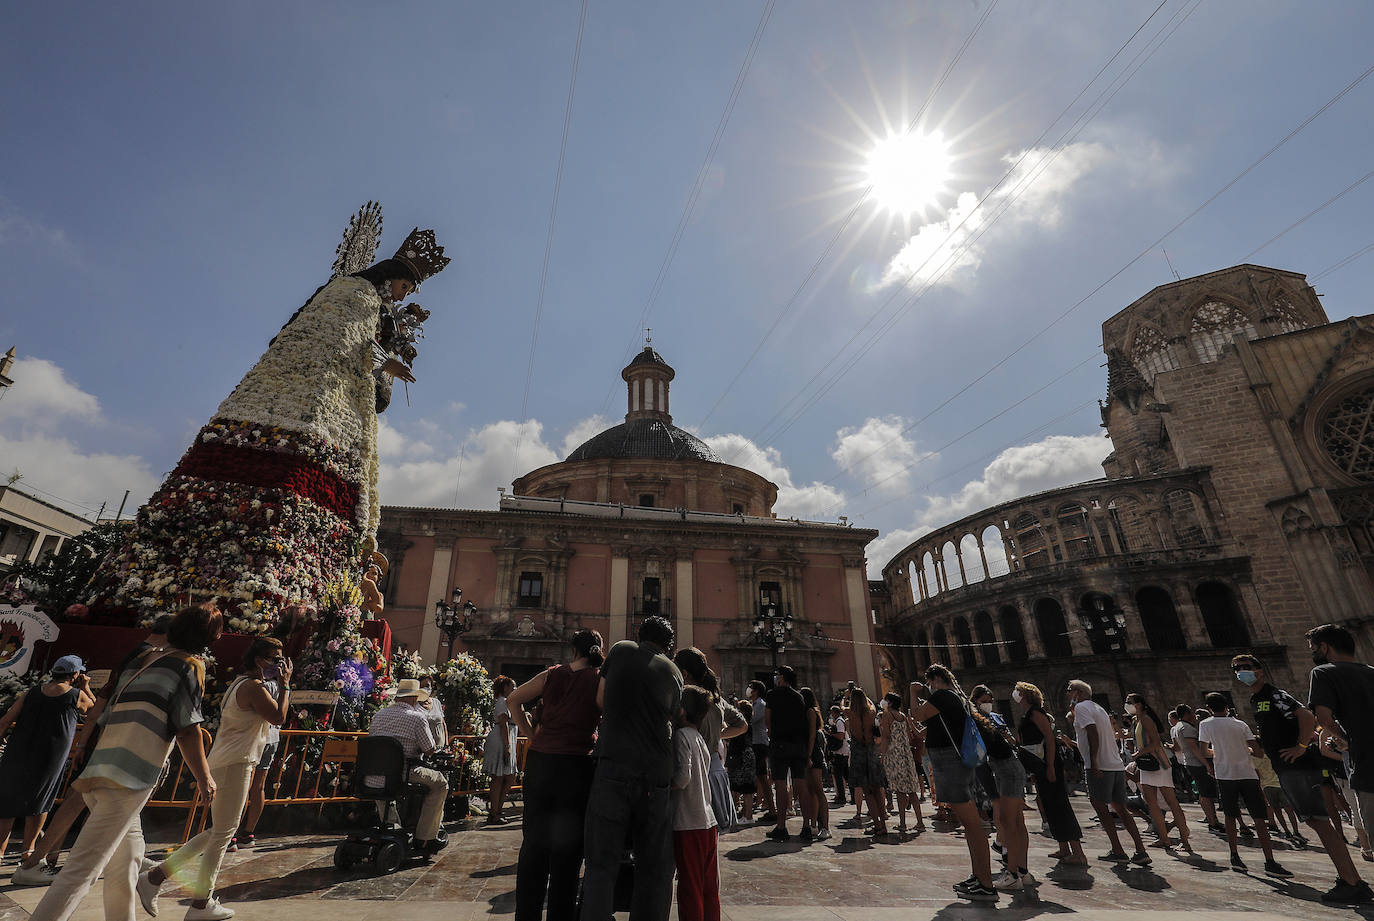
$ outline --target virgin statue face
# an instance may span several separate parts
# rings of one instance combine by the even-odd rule
[[[407,279],[392,279],[387,282],[388,288],[392,301],[399,302],[411,294],[415,289],[415,285]]]

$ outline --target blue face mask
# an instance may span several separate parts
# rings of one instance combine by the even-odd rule
[[[1246,686],[1254,686],[1257,682],[1257,674],[1252,670],[1239,670],[1235,672],[1236,679]]]

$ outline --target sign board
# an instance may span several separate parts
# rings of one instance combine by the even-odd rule
[[[290,695],[290,704],[295,705],[313,705],[332,706],[337,702],[338,692],[328,691],[293,690]]]
[[[60,631],[57,625],[46,615],[36,610],[33,605],[20,605],[7,608],[0,607],[0,677],[19,676],[28,673],[35,643],[41,640],[50,643],[56,639]]]
[[[97,669],[88,671],[89,687],[93,693],[98,691],[108,683],[112,675],[113,669]]]

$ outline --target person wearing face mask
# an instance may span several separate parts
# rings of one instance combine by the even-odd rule
[[[1249,653],[1234,657],[1231,664],[1237,681],[1252,690],[1250,701],[1260,733],[1260,742],[1278,776],[1281,787],[1295,813],[1316,833],[1339,875],[1335,886],[1321,896],[1323,901],[1346,904],[1374,901],[1374,893],[1358,874],[1344,838],[1331,822],[1322,788],[1327,782],[1322,771],[1322,758],[1313,742],[1317,724],[1316,715],[1290,694],[1272,685],[1262,661]]]
[[[1063,764],[1055,740],[1054,721],[1044,708],[1043,694],[1037,686],[1025,681],[1016,684],[1012,694],[1013,701],[1024,711],[1019,727],[1022,748],[1042,761],[1043,767],[1036,768],[1035,779],[1039,803],[1046,823],[1052,836],[1059,844],[1058,850],[1049,856],[1068,866],[1088,866],[1081,844],[1082,830],[1069,799]]]
[[[1199,716],[1191,706],[1180,702],[1173,711],[1179,720],[1170,733],[1185,771],[1192,779],[1197,791],[1199,803],[1210,831],[1224,833],[1224,825],[1219,821],[1214,804],[1217,794],[1215,782],[1211,775],[1209,762],[1198,741]]]
[[[1337,742],[1339,748],[1348,752],[1351,768],[1348,779],[1356,800],[1352,805],[1362,817],[1366,829],[1374,822],[1374,727],[1371,715],[1374,711],[1374,667],[1355,660],[1355,640],[1348,630],[1338,625],[1325,624],[1306,633],[1315,666],[1311,672],[1309,699],[1317,720]]]
[[[985,684],[973,688],[970,700],[978,710],[974,715],[986,748],[987,761],[977,769],[986,790],[993,799],[993,818],[1001,852],[1006,858],[1006,869],[994,882],[994,887],[1004,891],[1031,888],[1039,884],[1027,867],[1029,842],[1025,818],[1025,791],[1026,772],[1016,754],[1014,737],[1004,718],[995,709],[995,700],[991,690]]]
[[[1111,850],[1099,859],[1120,863],[1131,862],[1144,867],[1152,862],[1129,807],[1125,770],[1107,712],[1092,699],[1092,688],[1087,682],[1077,679],[1068,683],[1068,697],[1072,707],[1072,719],[1076,732],[1078,747],[1088,772],[1087,783],[1089,799],[1111,844]],[[1116,825],[1116,819],[1123,824],[1135,846],[1135,853],[1129,857],[1122,848]]]
[[[1180,835],[1183,849],[1192,854],[1186,818],[1176,796],[1171,765],[1163,741],[1165,737],[1163,724],[1157,714],[1139,693],[1131,693],[1126,696],[1126,708],[1134,717],[1135,761],[1139,772],[1138,779],[1142,793],[1158,835],[1157,846],[1172,847],[1163,811],[1166,805],[1169,809]]]

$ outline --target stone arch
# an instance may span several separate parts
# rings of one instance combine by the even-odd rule
[[[987,575],[989,579],[1009,574],[1011,570],[1010,558],[1000,529],[996,524],[985,527],[981,536],[985,555],[987,559]]]
[[[973,621],[974,632],[985,665],[997,665],[1001,663],[1001,651],[998,645],[992,618],[987,610],[980,610],[975,613]]]
[[[971,584],[985,580],[987,576],[979,551],[977,539],[973,534],[965,534],[961,539],[959,544],[966,580],[965,584]]]
[[[1180,547],[1202,546],[1209,543],[1209,536],[1200,507],[1205,509],[1205,503],[1202,497],[1191,490],[1179,488],[1168,491],[1162,496],[1162,504],[1166,512],[1174,539]]]
[[[1037,517],[1028,511],[1019,515],[1013,522],[1014,537],[1019,561],[1023,569],[1039,568],[1050,565],[1050,560],[1047,537]]]
[[[1068,626],[1062,606],[1052,598],[1045,597],[1036,601],[1033,608],[1036,625],[1046,656],[1050,658],[1067,658],[1073,655],[1072,643],[1068,635]]]
[[[1162,587],[1150,585],[1142,588],[1135,594],[1135,602],[1149,647],[1155,651],[1181,650],[1186,648],[1186,642],[1176,608],[1169,592]]]
[[[976,651],[973,645],[974,641],[967,617],[960,615],[954,619],[953,626],[956,645],[961,667],[967,669],[977,667]]]
[[[949,664],[948,636],[944,624],[938,622],[933,629],[933,636],[934,648],[932,652],[932,664]]]
[[[1169,348],[1167,338],[1158,328],[1148,324],[1142,324],[1133,333],[1128,353],[1132,362],[1151,385],[1158,373],[1176,369],[1180,366],[1176,357]]]
[[[936,562],[932,552],[928,551],[923,556],[923,573],[926,584],[926,594],[927,598],[933,597],[941,592],[941,583]]]
[[[1008,660],[1013,663],[1019,663],[1027,661],[1029,657],[1027,645],[1019,611],[1011,605],[1004,605],[999,609],[998,617],[1004,642]]]
[[[1096,627],[1088,631],[1090,645],[1094,654],[1103,655],[1113,653],[1113,644],[1119,644],[1124,649],[1124,637],[1121,633],[1121,628],[1117,627],[1113,620],[1116,615],[1121,613],[1119,607],[1112,596],[1102,592],[1092,591],[1083,594],[1079,600],[1079,606],[1085,612],[1105,619],[1106,626]]]
[[[942,545],[940,554],[945,575],[946,583],[949,588],[958,588],[963,586],[964,582],[961,572],[957,549],[953,541],[949,540]]]
[[[1254,321],[1241,308],[1230,302],[1210,296],[1192,311],[1189,324],[1189,334],[1193,349],[1199,360],[1205,363],[1216,361],[1224,347],[1234,341],[1238,335],[1251,340],[1258,336]]]
[[[1056,517],[1060,536],[1067,556],[1070,560],[1091,558],[1097,554],[1090,526],[1087,507],[1080,502],[1071,502],[1060,506],[1056,513]]]
[[[1213,647],[1233,647],[1248,646],[1251,642],[1249,632],[1232,590],[1222,582],[1208,581],[1198,584],[1193,593]]]

